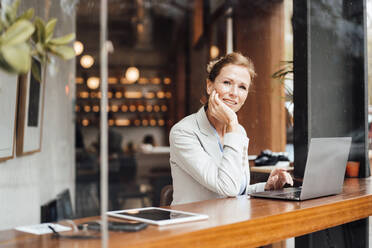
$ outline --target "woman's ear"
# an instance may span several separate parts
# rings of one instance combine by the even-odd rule
[[[212,91],[214,90],[214,86],[213,82],[212,82],[208,79],[206,79],[206,86],[207,94],[210,95],[211,95]]]

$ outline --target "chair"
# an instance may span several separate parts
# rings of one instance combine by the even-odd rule
[[[171,203],[173,199],[173,186],[171,185],[167,185],[162,188],[160,196],[160,206],[169,206]]]
[[[145,199],[149,198],[148,193],[143,191],[136,181],[137,163],[135,157],[131,156],[120,155],[118,158],[110,160],[109,165],[110,165],[109,178],[109,198],[110,202],[109,207],[110,210],[115,210],[122,209],[124,204],[126,200],[131,199],[139,199],[141,202],[141,207],[145,207]]]

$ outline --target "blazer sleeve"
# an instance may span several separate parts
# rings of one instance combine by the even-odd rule
[[[244,175],[244,151],[244,146],[248,146],[248,138],[240,133],[231,132],[224,135],[224,142],[223,155],[221,160],[217,161],[206,152],[202,146],[197,136],[192,130],[177,128],[174,127],[171,131],[170,135],[171,159],[181,168],[202,185],[212,191],[224,196],[235,196],[239,194]]]

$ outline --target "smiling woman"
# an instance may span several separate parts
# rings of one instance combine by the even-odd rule
[[[184,118],[173,127],[170,133],[170,160],[173,182],[173,205],[216,198],[237,196],[266,190],[282,188],[285,183],[293,184],[292,179],[285,170],[274,170],[269,177],[267,183],[249,184],[250,176],[248,161],[248,148],[249,140],[243,127],[239,124],[236,112],[243,106],[248,94],[248,90],[255,73],[253,64],[250,60],[239,53],[231,53],[215,61],[210,62],[207,69],[208,75],[206,82],[206,93],[209,101],[197,112]]]

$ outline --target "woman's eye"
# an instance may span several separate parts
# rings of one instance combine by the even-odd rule
[[[229,85],[231,83],[229,81],[225,81],[222,83]]]
[[[246,86],[240,86],[241,89],[246,90],[247,90]]]

